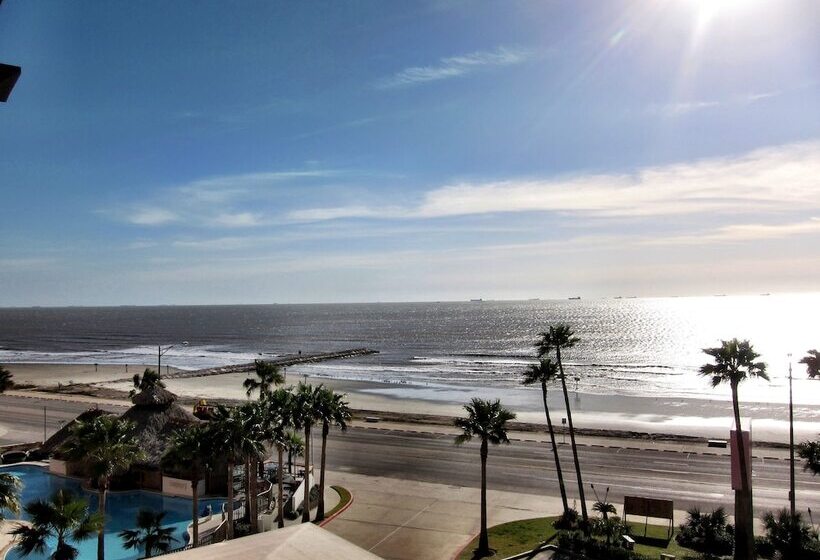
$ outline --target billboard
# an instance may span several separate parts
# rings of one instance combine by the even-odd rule
[[[737,430],[730,430],[730,437],[731,463],[731,485],[733,490],[742,490],[739,456],[737,436]],[[751,447],[751,441],[750,430],[742,430],[744,449],[744,454],[746,458],[747,472],[747,483],[746,488],[751,488],[752,476]]]

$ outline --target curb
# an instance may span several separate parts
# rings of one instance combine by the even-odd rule
[[[323,520],[319,525],[319,527],[323,527],[335,519],[349,508],[353,504],[354,500],[354,496],[352,492],[350,494],[350,498],[349,502],[331,516]]]

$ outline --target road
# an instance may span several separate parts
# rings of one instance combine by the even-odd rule
[[[723,505],[731,512],[734,497],[729,485],[729,464],[727,456],[636,448],[637,442],[623,440],[623,448],[613,439],[613,446],[579,445],[579,456],[586,488],[592,482],[600,491],[610,486],[610,499],[621,503],[624,494],[673,499],[677,510],[696,505],[704,507]],[[462,486],[478,487],[480,483],[478,447],[473,442],[460,447],[454,446],[452,435],[359,427],[351,427],[345,434],[334,432],[328,444],[328,468],[337,471]],[[511,445],[491,447],[488,468],[488,488],[530,494],[559,495],[553,462],[547,444],[514,440]],[[43,433],[43,406],[47,407],[47,431],[49,435],[92,404],[0,395],[0,444],[41,440]],[[753,460],[753,473],[755,488],[755,507],[758,512],[787,505],[788,481],[788,460],[758,457]],[[797,467],[798,508],[804,509],[820,502],[820,477],[812,477]],[[561,457],[566,485],[571,499],[578,495],[569,445],[561,445]],[[100,408],[122,411],[122,407],[105,405]],[[314,438],[314,446],[318,448],[318,433]],[[586,499],[594,499],[590,490]]]
[[[581,445],[578,451],[588,500],[594,500],[589,484],[594,484],[599,493],[610,487],[610,499],[621,504],[624,494],[675,500],[675,509],[685,509],[694,505],[705,507],[723,505],[731,514],[735,496],[729,486],[729,460],[726,456],[632,448],[634,442],[623,442],[631,448]],[[453,444],[453,436],[448,434],[423,434],[403,431],[360,428],[351,428],[344,435],[335,435],[328,443],[328,466],[333,470],[463,486],[479,487],[480,479],[478,446],[473,443],[458,447]],[[546,444],[514,440],[510,445],[491,447],[488,463],[488,488],[532,494],[559,495],[552,456]],[[758,512],[787,506],[789,473],[787,460],[760,458],[753,459],[753,476],[755,492],[755,507]],[[820,478],[802,472],[798,465],[797,478],[798,509],[820,504]],[[566,485],[570,499],[578,497],[570,446],[560,445],[560,456]]]

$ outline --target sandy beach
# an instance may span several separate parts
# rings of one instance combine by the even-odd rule
[[[732,422],[729,402],[709,399],[653,398],[595,395],[570,391],[570,400],[575,424],[578,428],[611,431],[670,434],[714,438],[727,438]],[[541,424],[544,420],[539,390],[535,388],[504,389],[414,385],[399,383],[387,383],[307,376],[299,373],[298,366],[287,369],[287,384],[295,384],[299,382],[321,383],[347,394],[352,408],[359,410],[388,412],[394,414],[417,414],[452,417],[462,413],[462,405],[473,397],[500,398],[504,404],[516,412],[520,421]],[[92,384],[96,387],[126,392],[131,388],[130,376],[151,365],[129,365],[127,373],[124,365],[30,364],[7,364],[17,383],[54,389],[59,385]],[[241,400],[246,398],[242,384],[246,373],[165,380],[169,389],[186,399]],[[783,443],[788,441],[787,409],[783,405],[764,403],[742,403],[742,413],[753,421],[754,440]],[[813,407],[795,407],[795,436],[798,441],[815,437],[820,430],[820,411]],[[551,389],[549,401],[556,425],[565,417],[563,398],[558,385]]]

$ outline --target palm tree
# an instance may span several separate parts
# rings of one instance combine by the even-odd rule
[[[1,365],[0,366],[0,394],[1,394],[14,387],[13,375],[8,369]]]
[[[212,470],[212,459],[214,451],[209,430],[201,425],[193,425],[187,428],[175,432],[170,439],[169,446],[162,460],[163,464],[175,469],[181,470],[190,474],[190,478],[192,493],[192,527],[193,531],[192,546],[197,547],[199,543],[199,510],[198,501],[199,497],[198,486],[204,472]]]
[[[244,380],[243,386],[246,390],[246,394],[249,398],[254,392],[259,391],[261,397],[271,394],[271,386],[283,384],[285,380],[278,366],[262,360],[255,360],[255,372],[256,378],[250,377]]]
[[[75,560],[80,552],[68,542],[69,538],[76,543],[88,539],[102,527],[102,515],[98,513],[89,513],[87,501],[74,497],[68,490],[58,490],[49,501],[37,500],[26,504],[25,511],[30,519],[30,525],[20,525],[10,533],[19,539],[16,548],[24,557],[34,552],[43,555],[50,539],[57,539],[56,548],[49,557],[53,560]]]
[[[155,387],[165,388],[165,384],[161,380],[160,374],[156,371],[150,368],[146,368],[142,375],[135,373],[132,379],[133,384],[133,388],[130,392],[130,396],[132,397],[139,392]]]
[[[292,427],[291,400],[292,396],[289,390],[280,388],[272,392],[264,401],[266,408],[267,433],[270,441],[276,446],[278,467],[277,476],[277,516],[279,529],[284,527],[284,511],[283,507],[284,487],[284,453],[291,435],[287,428]]]
[[[731,553],[732,549],[732,537],[730,532],[731,526],[727,524],[728,519],[725,509],[721,507],[717,508],[710,512],[703,512],[697,507],[691,507],[687,512],[687,519],[679,528],[678,534],[674,537],[680,545],[695,550],[704,554],[704,558],[712,558]]]
[[[548,327],[548,331],[540,333],[540,340],[536,342],[538,358],[546,357],[550,352],[555,351],[565,403],[568,425],[576,475],[579,490],[579,494],[584,531],[588,534],[589,524],[584,488],[578,456],[567,385],[562,361],[561,350],[573,347],[580,339],[575,336],[569,325],[565,324],[559,324]]]
[[[489,556],[491,552],[489,546],[487,528],[486,467],[488,452],[488,443],[497,444],[504,443],[509,444],[507,432],[507,423],[517,416],[502,406],[499,400],[489,401],[477,398],[473,398],[470,404],[463,405],[468,417],[454,419],[454,425],[462,431],[455,439],[456,446],[470,441],[474,437],[480,438],[481,478],[481,525],[478,548],[475,555],[479,557]]]
[[[810,525],[805,522],[800,511],[793,514],[788,510],[784,508],[775,513],[771,512],[766,512],[762,518],[768,541],[774,549],[780,553],[780,557],[786,559],[793,559],[804,558],[803,554],[813,541],[817,540],[818,534]]]
[[[224,453],[227,460],[227,514],[226,536],[227,540],[233,538],[234,510],[234,470],[238,461],[244,462],[248,448],[258,449],[262,446],[255,434],[246,434],[247,422],[242,410],[235,408],[230,410],[223,405],[219,405],[215,414],[215,418],[211,423],[212,431],[211,431],[214,448]]]
[[[298,456],[303,453],[305,445],[304,441],[299,434],[294,431],[288,431],[285,443],[288,455],[288,472],[292,474],[293,472],[293,457]],[[293,417],[291,417],[291,422],[293,422]]]
[[[807,441],[798,445],[798,452],[799,456],[806,461],[804,465],[804,470],[809,470],[815,475],[820,474],[820,440],[816,441]]]
[[[710,378],[713,387],[728,383],[731,389],[733,410],[737,436],[738,460],[741,487],[738,491],[741,498],[736,493],[735,508],[736,529],[735,534],[735,559],[744,560],[753,556],[754,551],[751,504],[751,493],[749,471],[750,465],[747,466],[745,444],[742,435],[738,393],[739,384],[748,379],[760,378],[769,381],[764,363],[756,361],[759,357],[748,340],[740,341],[736,338],[728,341],[722,341],[720,347],[706,348],[702,351],[712,357],[715,363],[705,364],[700,369],[700,375]],[[745,523],[740,521],[746,519]]]
[[[813,379],[820,378],[820,353],[816,350],[808,350],[807,355],[798,362],[806,365],[809,377]]]
[[[136,529],[127,529],[120,532],[119,536],[123,541],[124,548],[138,550],[142,548],[145,552],[145,558],[150,558],[154,552],[166,553],[170,548],[171,543],[177,540],[173,535],[174,527],[162,527],[163,522],[166,512],[156,512],[146,509],[140,509],[136,518]]]
[[[19,494],[22,488],[22,484],[19,478],[9,473],[0,473],[0,522],[4,519],[3,511],[8,511],[15,514],[19,513],[20,509],[20,505]]]
[[[265,428],[264,407],[260,402],[250,402],[236,409],[241,418],[243,437],[238,441],[240,454],[244,461],[245,478],[246,512],[250,526],[251,533],[256,533],[258,529],[257,468],[259,461],[263,459],[265,449],[264,443],[268,438]]]
[[[315,521],[322,521],[324,517],[324,497],[326,462],[326,452],[327,440],[331,426],[333,425],[345,432],[347,428],[347,423],[353,417],[344,394],[335,393],[331,388],[321,388],[316,406],[319,419],[322,423],[322,452],[317,510]]]
[[[317,404],[322,386],[315,387],[301,382],[293,396],[292,405],[294,425],[304,430],[304,499],[302,517],[302,523],[310,522],[310,439],[312,427],[318,419]]]
[[[527,385],[539,383],[541,387],[543,404],[554,457],[557,476],[563,506],[563,510],[565,515],[569,508],[563,476],[556,441],[555,434],[548,405],[547,392],[547,385],[555,380],[559,377],[557,365],[549,359],[541,359],[539,364],[530,366],[524,373],[522,384]]]
[[[128,471],[133,464],[143,459],[145,455],[139,446],[132,424],[113,416],[103,415],[90,420],[77,422],[72,431],[72,436],[61,450],[69,460],[84,463],[97,486],[99,503],[98,510],[103,518],[98,532],[98,547],[97,554],[98,560],[104,560],[104,530],[107,494],[112,478]]]

